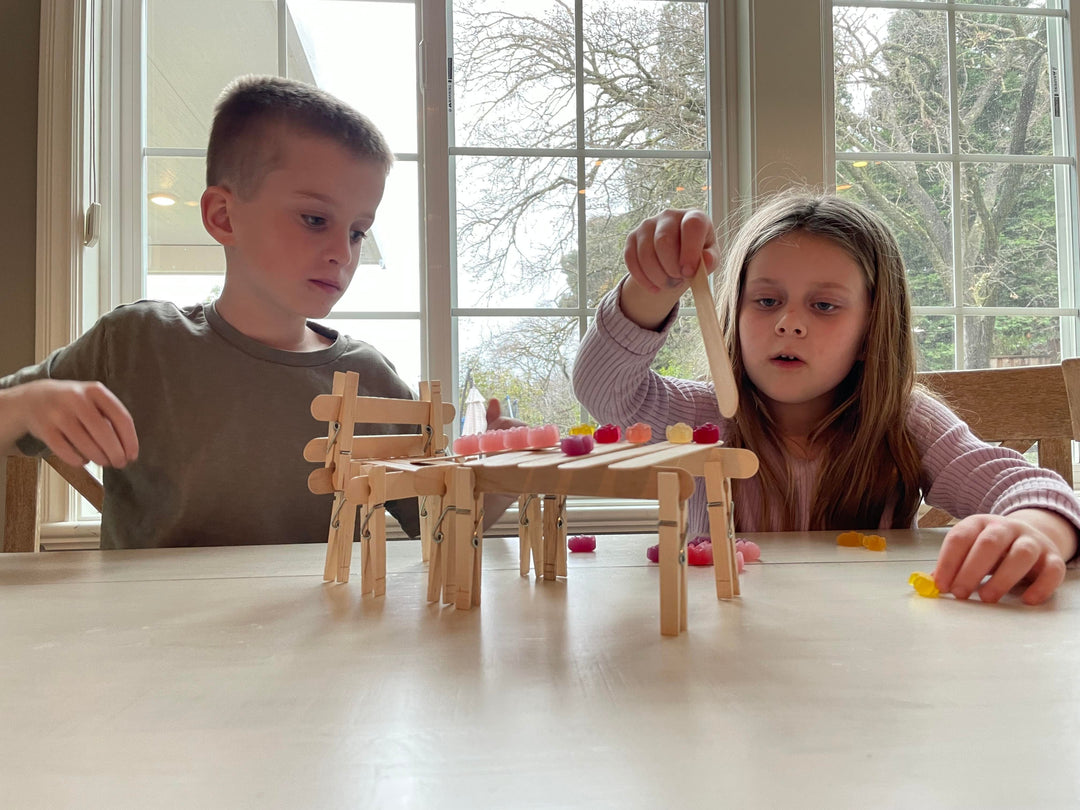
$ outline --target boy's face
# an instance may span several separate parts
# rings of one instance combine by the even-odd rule
[[[287,320],[325,317],[350,284],[358,262],[362,240],[371,227],[384,190],[386,170],[375,161],[358,158],[332,140],[321,136],[281,129],[274,133],[277,159],[252,196],[245,198],[229,194],[229,233],[221,239],[228,259],[226,287],[231,289],[233,302],[274,319]]]

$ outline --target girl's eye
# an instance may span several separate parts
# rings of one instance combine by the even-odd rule
[[[780,300],[766,296],[762,296],[755,299],[756,303],[763,308],[772,308],[778,305]]]
[[[826,313],[834,311],[837,309],[837,305],[829,302],[817,302],[813,304],[814,308],[821,312],[825,312]]]
[[[320,228],[326,225],[326,218],[321,216],[304,214],[301,214],[301,218],[306,225],[313,228]]]
[[[350,231],[350,240],[354,243],[359,243],[366,235],[364,231],[356,229]]]

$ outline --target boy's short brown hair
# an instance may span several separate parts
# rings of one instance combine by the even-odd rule
[[[393,163],[393,154],[381,133],[369,119],[341,100],[320,89],[300,81],[274,76],[251,75],[238,78],[227,86],[216,104],[207,150],[207,186],[225,185],[241,197],[249,197],[257,191],[264,177],[274,168],[278,153],[278,135],[284,129],[330,138],[360,159],[372,160],[389,170]]]

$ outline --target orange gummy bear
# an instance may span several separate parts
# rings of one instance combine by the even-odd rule
[[[863,536],[860,532],[852,531],[840,533],[837,538],[837,546],[858,548],[862,546],[862,540]]]
[[[886,540],[884,537],[877,535],[866,535],[862,537],[862,545],[866,548],[872,551],[882,551],[886,550]]]

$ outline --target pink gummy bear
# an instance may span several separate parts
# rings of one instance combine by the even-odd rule
[[[737,538],[735,543],[737,552],[741,553],[746,562],[755,562],[760,559],[761,553],[760,547],[753,541]]]
[[[559,429],[556,425],[546,424],[548,425],[530,428],[528,434],[528,443],[531,448],[538,449],[553,446],[559,442]]]
[[[744,563],[745,562],[743,553],[737,550],[736,555],[737,571],[739,574],[743,574],[745,566]]]
[[[628,427],[627,432],[627,440],[632,443],[637,444],[643,444],[648,442],[651,438],[652,431],[650,425],[639,422]]]
[[[492,430],[479,434],[479,450],[483,453],[488,453],[501,450],[505,447],[503,431],[496,430]]]
[[[601,443],[613,443],[618,442],[621,438],[621,430],[618,426],[611,424],[606,424],[596,428],[593,436],[596,442]]]
[[[453,453],[456,455],[476,455],[479,451],[479,434],[470,434],[454,440],[453,445]]]
[[[563,453],[569,456],[579,456],[587,454],[594,448],[594,438],[590,435],[571,435],[560,440],[560,446]]]
[[[529,439],[529,428],[526,426],[519,426],[504,430],[505,447],[508,449],[521,450],[526,449],[530,446]]]
[[[698,566],[707,566],[713,564],[713,552],[711,540],[706,539],[687,545],[687,561],[689,565]]]
[[[719,427],[712,423],[704,423],[693,430],[692,437],[694,443],[703,444],[713,444],[718,442],[720,438]]]
[[[595,551],[596,545],[596,539],[595,535],[581,535],[568,538],[568,548],[570,552],[591,552]]]

